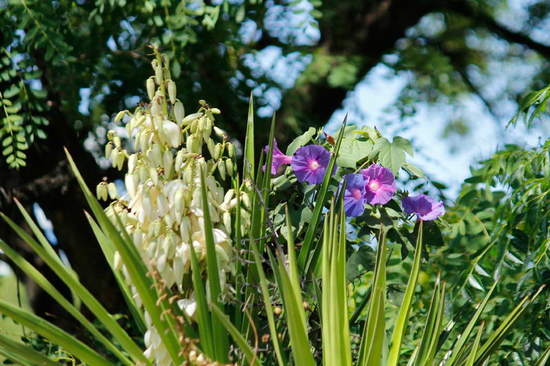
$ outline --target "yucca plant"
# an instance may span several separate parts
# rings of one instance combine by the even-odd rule
[[[3,214],[2,218],[15,231],[70,289],[75,301],[67,300],[43,275],[1,239],[0,249],[22,270],[58,302],[103,347],[95,348],[35,315],[1,301],[0,312],[59,346],[77,362],[92,365],[182,365],[186,364],[315,365],[483,365],[539,292],[525,296],[497,328],[486,331],[482,319],[492,294],[498,287],[498,278],[463,328],[456,329],[452,314],[446,313],[446,286],[442,280],[436,279],[427,305],[417,291],[425,245],[425,226],[444,212],[440,204],[424,196],[398,194],[392,177],[403,168],[411,174],[422,174],[405,160],[411,145],[399,137],[390,142],[373,129],[358,130],[343,123],[336,139],[312,128],[292,142],[284,155],[274,141],[275,119],[271,123],[269,143],[256,160],[254,108],[251,97],[241,171],[238,175],[236,150],[222,131],[214,127],[214,115],[221,112],[201,100],[199,111],[186,117],[169,74],[168,60],[157,52],[153,65],[155,76],[146,81],[151,104],[118,114],[116,121],[126,123],[128,142],[110,131],[106,151],[114,166],[123,169],[128,161],[125,182],[126,193],[119,196],[113,183],[101,182],[97,188],[97,197],[114,199],[106,210],[93,195],[68,152],[67,158],[92,212],[86,214],[98,242],[116,278],[138,335],[123,327],[79,281],[77,274],[62,262],[36,224],[20,204],[16,202],[32,234],[24,230]],[[375,263],[360,276],[369,289],[351,314],[352,300],[359,296],[352,289],[347,273],[358,245],[351,245],[349,228],[366,231],[376,252]],[[388,278],[392,275],[395,237],[414,242],[414,257],[399,304],[390,307]],[[16,341],[0,336],[0,354],[23,365],[48,365],[60,362]],[[80,303],[92,313],[95,323],[82,314]],[[428,310],[423,318],[413,311],[424,304]],[[540,366],[549,358],[548,351],[541,355]],[[403,210],[395,199],[403,196]],[[430,203],[429,213],[419,209]]]

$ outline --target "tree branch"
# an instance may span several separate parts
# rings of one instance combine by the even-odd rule
[[[467,1],[453,1],[448,6],[448,10],[461,15],[470,19],[509,42],[514,43],[521,44],[537,52],[545,57],[550,57],[550,45],[546,45],[538,42],[523,33],[512,31],[505,26],[499,23],[490,15],[474,7]]]

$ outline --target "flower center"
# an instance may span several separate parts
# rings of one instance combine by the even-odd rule
[[[374,180],[368,184],[369,189],[372,191],[377,191],[380,187],[380,183],[379,185],[378,181]]]
[[[352,195],[354,199],[358,200],[361,199],[362,195],[361,190],[360,190],[356,188],[355,188],[351,190]]]
[[[311,170],[317,170],[320,166],[320,165],[317,160],[311,160],[308,165]]]

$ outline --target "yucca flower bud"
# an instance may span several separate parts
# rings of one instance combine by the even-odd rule
[[[176,97],[177,91],[175,82],[171,80],[168,80],[167,83],[167,89],[169,98],[171,103],[174,104],[176,101]]]
[[[114,200],[115,199],[118,197],[117,189],[115,183],[111,182],[107,184],[107,189],[109,197]]]
[[[210,137],[207,141],[206,139],[207,150],[208,148],[209,153],[214,160],[217,160],[218,158],[216,154],[215,144],[213,140]]]
[[[217,165],[218,170],[223,181],[226,177],[226,166],[223,160],[220,160]]]
[[[109,141],[105,146],[105,156],[108,158],[110,158],[113,148],[113,146],[112,142]]]
[[[124,116],[128,111],[124,110],[125,111],[121,111],[117,113],[114,119],[115,124],[116,123],[121,121]]]
[[[228,156],[231,158],[235,158],[236,152],[234,144],[228,142],[227,141],[226,146],[228,152]]]
[[[227,174],[231,177],[232,177],[234,172],[234,168],[233,163],[231,159],[226,159],[225,162]]]
[[[158,85],[160,85],[161,84],[163,80],[162,71],[162,66],[160,65],[159,64],[157,60],[156,59],[151,62],[151,66],[152,66],[155,73],[155,80]]]
[[[133,173],[135,170],[136,165],[137,161],[137,154],[131,154],[128,159],[128,171],[129,173]]]
[[[166,150],[163,155],[163,162],[164,176],[168,178],[171,176],[173,165],[173,156],[171,152],[172,151]]]
[[[184,125],[188,125],[192,122],[199,119],[202,115],[202,113],[198,112],[199,113],[194,113],[186,116],[183,118],[182,123]]]
[[[121,148],[122,145],[121,140],[119,136],[114,136],[112,140],[115,147],[120,148]]]
[[[163,134],[167,141],[170,146],[175,148],[181,145],[181,133],[180,129],[177,124],[173,122],[168,120],[164,120],[162,124],[162,126]]]
[[[177,100],[176,101],[173,108],[174,114],[175,119],[178,124],[182,122],[185,116],[185,112],[184,107],[181,101]]]
[[[96,195],[99,200],[104,200],[105,202],[108,198],[108,192],[107,183],[105,182],[100,182],[96,187]]]
[[[150,100],[154,100],[153,99],[155,95],[156,87],[155,82],[153,77],[151,77],[147,79],[146,84],[147,93]]]

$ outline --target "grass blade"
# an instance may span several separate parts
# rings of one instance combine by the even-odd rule
[[[391,347],[389,352],[387,366],[396,366],[398,363],[402,340],[406,329],[406,325],[412,302],[413,295],[415,290],[420,269],[423,240],[423,221],[419,220],[419,226],[417,240],[413,264],[406,288],[395,324],[391,340]]]

